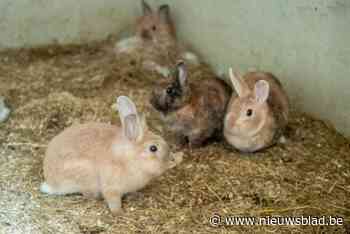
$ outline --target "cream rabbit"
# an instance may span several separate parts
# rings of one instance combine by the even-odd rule
[[[161,5],[158,10],[154,12],[150,6],[143,0],[142,3],[143,15],[136,20],[136,32],[134,36],[118,41],[115,46],[115,50],[116,54],[125,53],[131,53],[135,52],[142,57],[143,65],[146,69],[153,70],[165,76],[167,76],[173,64],[179,59],[184,60],[189,64],[199,65],[199,61],[197,56],[188,50],[181,44],[177,40],[175,27],[170,14],[170,7],[167,5]]]
[[[270,146],[282,137],[285,128],[288,122],[289,108],[289,103],[288,98],[279,80],[273,74],[264,72],[251,72],[245,75],[242,79],[237,73],[236,76],[230,68],[230,76],[233,86],[239,96],[232,95],[225,118],[224,125],[224,134],[227,141],[234,147],[243,152],[254,152]]]
[[[68,128],[58,135],[49,143],[44,161],[44,173],[45,181],[41,186],[41,191],[45,193],[59,195],[75,193],[81,193],[86,196],[93,197],[103,196],[107,202],[110,209],[113,213],[121,212],[122,208],[121,199],[124,194],[138,190],[144,187],[152,179],[160,175],[168,169],[172,168],[182,160],[180,155],[175,156],[170,153],[168,144],[162,138],[148,130],[145,118],[139,116],[136,110],[134,103],[128,98],[124,96],[120,96],[117,100],[117,106],[121,121],[122,127],[114,126],[102,123],[92,123],[79,125]]]

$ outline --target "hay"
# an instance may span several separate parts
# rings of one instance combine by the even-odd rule
[[[72,123],[94,121],[118,123],[118,116],[111,107],[117,95],[129,95],[146,114],[152,128],[165,134],[157,114],[147,102],[154,81],[161,78],[156,74],[143,70],[137,58],[125,57],[114,58],[109,41],[91,45],[59,47],[4,52],[0,57],[0,94],[6,96],[13,111],[8,121],[0,125],[0,207],[0,233],[188,233],[205,233],[209,232],[228,233],[254,232],[259,233],[345,233],[350,231],[350,142],[326,124],[294,110],[288,131],[288,142],[284,145],[278,145],[263,152],[243,155],[231,149],[227,144],[218,142],[196,150],[183,149],[186,158],[179,167],[168,172],[138,193],[127,195],[124,200],[124,216],[112,217],[104,201],[90,200],[78,195],[54,197],[41,194],[38,189],[42,179],[42,161],[48,140]],[[208,219],[214,212],[223,215],[264,216],[332,215],[344,217],[346,226],[240,226],[213,228],[208,223]],[[195,77],[201,77],[201,70],[194,70],[190,73]]]

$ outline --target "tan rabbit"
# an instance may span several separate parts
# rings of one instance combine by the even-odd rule
[[[174,64],[178,59],[186,60],[187,63],[198,65],[199,63],[197,56],[191,52],[187,51],[183,45],[177,41],[176,34],[176,30],[170,14],[170,7],[167,5],[161,5],[155,13],[150,6],[143,0],[142,1],[143,14],[136,22],[136,32],[134,36],[129,38],[120,40],[115,47],[115,51],[117,54],[122,53],[131,53],[135,52],[142,57],[143,65],[146,69],[153,70],[165,76],[169,75],[171,64]]]
[[[239,96],[233,95],[229,104],[224,124],[224,134],[227,141],[234,147],[243,152],[254,152],[270,146],[276,143],[283,135],[284,130],[288,122],[289,108],[289,103],[287,95],[278,79],[273,74],[264,72],[251,72],[245,75],[243,78],[236,74],[230,68],[230,78],[234,88]]]
[[[189,142],[190,146],[197,147],[202,145],[205,141],[216,133],[222,133],[223,121],[226,107],[230,97],[230,88],[221,80],[215,77],[203,79],[196,82],[189,82],[187,71],[184,62],[180,61],[176,66],[172,76],[159,81],[153,90],[151,99],[151,103],[155,109],[161,112],[165,123],[169,130],[173,132],[177,136],[177,140],[182,144]]]
[[[93,197],[103,196],[107,202],[110,209],[113,213],[120,212],[122,207],[121,199],[124,194],[138,190],[142,188],[152,179],[160,175],[168,169],[172,168],[182,160],[180,155],[175,156],[170,153],[168,144],[162,138],[148,130],[145,119],[138,115],[134,104],[128,97],[122,96],[117,99],[117,105],[122,125],[122,127],[114,126],[102,123],[93,123],[74,126],[68,128],[58,135],[49,143],[44,162],[44,173],[45,181],[40,188],[43,193],[59,195],[75,193],[81,193],[86,196]]]

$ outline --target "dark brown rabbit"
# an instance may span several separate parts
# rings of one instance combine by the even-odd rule
[[[167,128],[176,135],[178,142],[184,144],[187,140],[192,148],[200,146],[209,138],[215,134],[222,131],[223,123],[226,107],[230,98],[230,89],[225,82],[215,77],[208,78],[192,83],[188,80],[187,70],[183,61],[180,61],[176,66],[172,74],[168,77],[160,81],[158,85],[154,88],[151,99],[151,103],[155,109],[162,113],[162,116]]]

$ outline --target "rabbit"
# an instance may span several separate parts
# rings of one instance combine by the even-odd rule
[[[75,193],[81,193],[86,196],[97,198],[102,195],[107,202],[110,209],[113,214],[119,214],[122,210],[122,206],[121,199],[124,194],[136,191],[148,184],[150,180],[161,175],[164,172],[180,163],[182,159],[182,155],[170,153],[168,144],[159,136],[148,130],[145,118],[138,115],[134,104],[127,96],[120,96],[117,100],[117,106],[119,113],[122,127],[101,123],[91,123],[72,126],[68,128],[52,139],[48,146],[43,165],[45,181],[41,185],[40,190],[44,193],[56,195],[61,195]]]
[[[284,139],[283,133],[288,123],[289,111],[289,99],[279,80],[273,74],[265,72],[249,72],[242,79],[238,74],[234,74],[232,68],[229,71],[231,82],[237,94],[232,95],[225,118],[224,125],[224,135],[228,143],[240,151],[250,153],[261,150],[273,145],[278,141]]]
[[[191,83],[188,79],[187,69],[184,61],[179,61],[176,65],[172,75],[163,79],[156,85],[152,91],[150,102],[155,109],[160,112],[167,128],[176,136],[177,142],[181,145],[188,143],[191,148],[201,146],[210,138],[218,133],[222,133],[223,123],[225,111],[230,98],[230,87],[222,80],[214,76],[203,79],[195,83]]]
[[[5,99],[3,96],[0,96],[0,123],[5,122],[8,118],[10,114],[11,110],[6,106]]]
[[[171,64],[175,63],[177,60],[181,59],[196,66],[200,63],[197,55],[187,50],[182,44],[177,41],[175,25],[174,24],[170,14],[170,6],[165,4],[160,6],[155,13],[149,5],[149,4],[142,0],[143,15],[136,20],[136,31],[134,36],[118,41],[115,46],[115,50],[116,54],[137,52],[141,56],[143,61],[142,64],[144,68],[157,72],[164,76],[168,76],[170,71]]]

